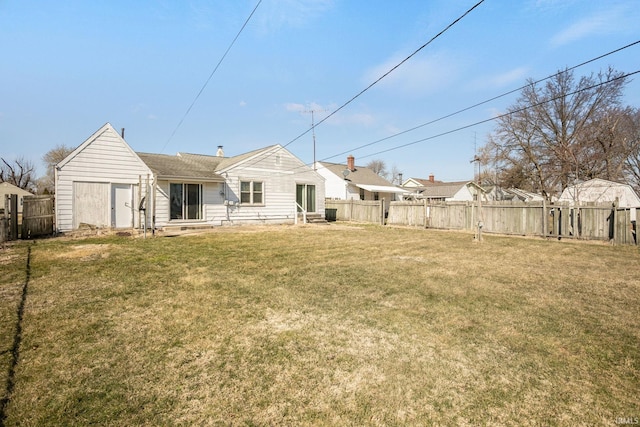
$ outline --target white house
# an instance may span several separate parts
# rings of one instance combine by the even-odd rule
[[[7,195],[11,195],[15,194],[17,196],[18,206],[18,214],[21,214],[23,209],[23,198],[26,196],[32,196],[32,193],[7,182],[2,182],[0,185],[0,209],[4,209],[5,205],[5,198]]]
[[[337,200],[385,200],[385,209],[388,209],[390,202],[396,200],[400,194],[408,193],[408,191],[396,186],[377,174],[370,168],[355,165],[355,158],[351,155],[347,157],[347,163],[343,164],[323,162],[316,162],[315,166],[317,171],[325,180],[325,194],[326,198]]]
[[[428,180],[417,178],[410,178],[402,184],[405,188],[411,190],[410,198],[417,199],[426,199],[430,201],[471,201],[476,200],[476,193],[482,194],[482,200],[488,201],[485,191],[479,185],[472,181],[466,181],[448,182],[436,181],[431,174]]]
[[[246,223],[293,223],[301,209],[324,218],[324,179],[279,144],[232,157],[225,157],[220,146],[216,156],[181,153],[170,155],[135,152],[109,122],[92,135],[56,166],[55,177],[57,230],[64,232],[80,228],[82,224],[102,228],[138,228],[146,223],[149,227],[160,228],[175,226],[211,226]]]

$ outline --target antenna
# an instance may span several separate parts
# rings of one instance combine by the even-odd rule
[[[312,126],[313,150],[313,166],[314,172],[316,169],[316,143],[315,130],[314,113],[317,112],[324,112],[329,111],[324,109],[322,110],[317,110],[311,109],[309,110],[304,110],[300,112],[303,113],[309,113],[311,114],[312,122]]]

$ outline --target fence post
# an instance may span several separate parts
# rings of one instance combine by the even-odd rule
[[[10,194],[10,205],[9,209],[10,215],[10,240],[18,240],[18,196],[15,194]]]
[[[548,217],[546,205],[546,199],[543,199],[542,204],[542,237],[545,238],[547,237],[548,223]]]
[[[617,245],[617,234],[618,230],[617,223],[617,210],[619,203],[619,199],[616,197],[613,204],[612,211],[612,216],[611,214],[613,226],[612,228],[613,232],[613,237],[612,235],[613,241],[613,245]]]

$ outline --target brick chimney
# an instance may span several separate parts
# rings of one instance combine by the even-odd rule
[[[355,159],[353,155],[349,155],[347,158],[347,169],[352,172],[355,171]]]
[[[433,174],[430,174],[429,177],[429,181],[430,183],[434,183],[435,182],[435,178]]]

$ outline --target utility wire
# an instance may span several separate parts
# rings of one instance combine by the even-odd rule
[[[449,114],[384,138],[359,146],[353,149],[342,152],[320,160],[322,162],[364,148],[368,147],[407,133],[461,113],[503,97],[512,94],[525,88],[532,84],[537,84],[567,72],[578,68],[606,57],[615,53],[619,52],[635,45],[640,44],[640,39],[619,48],[585,61],[554,74],[499,95]],[[426,138],[425,140],[432,139],[442,136],[494,120],[496,118],[491,118],[464,127]],[[368,155],[362,157],[368,157],[395,149],[395,148]],[[310,164],[306,164],[292,169],[306,168]],[[422,142],[422,140],[416,142]]]
[[[163,152],[166,147],[173,138],[180,127],[212,78],[231,49],[241,34],[256,11],[262,0],[258,0],[256,5],[230,44],[197,94],[189,106],[179,122],[162,148],[161,153]]]
[[[487,119],[486,119],[448,131],[435,135],[397,146],[360,157],[363,158],[374,156],[406,147],[454,133],[482,124],[497,120],[544,104],[558,100],[567,96],[572,96],[587,90],[590,90],[636,74],[640,74],[640,70],[636,70],[636,71],[628,73],[600,83],[565,94],[559,95],[553,98],[545,100],[535,104],[530,105]]]
[[[481,0],[473,6],[425,43],[404,59],[385,73],[354,96],[329,114],[317,123],[299,135],[282,146],[282,148],[285,148],[313,130],[318,126],[340,111],[375,85],[402,65],[423,49],[429,45],[456,24],[470,13],[481,4],[485,1]]]
[[[452,22],[442,30],[404,59],[381,76],[358,93],[340,106],[313,126],[284,145],[283,148],[288,146],[302,137],[340,111],[374,86],[414,56],[423,49],[429,45],[466,16],[485,1],[481,0]]]
[[[410,132],[435,123],[459,114],[488,103],[520,91],[533,84],[534,85],[585,65],[638,44],[640,44],[640,40],[639,40],[632,43],[576,65],[546,77],[499,95],[486,100],[448,114],[427,122],[397,133],[357,147],[350,150],[339,153],[321,160],[319,161],[324,161],[365,148]]]

